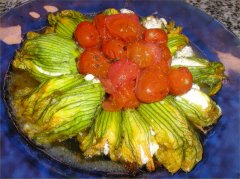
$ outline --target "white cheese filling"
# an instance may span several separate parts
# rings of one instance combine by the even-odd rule
[[[133,11],[128,9],[122,8],[121,10],[120,8],[120,13],[133,14],[135,13]]]
[[[100,83],[99,79],[97,79],[94,75],[90,74],[88,74],[83,78],[87,81],[93,81],[93,83]]]
[[[148,16],[147,18],[146,16],[146,20],[143,22],[143,26],[148,29],[158,28],[162,28],[162,27],[167,25],[167,23],[166,19],[162,18],[157,18],[153,16]]]
[[[103,150],[104,155],[108,155],[109,151],[109,145],[107,140],[104,145],[104,152]]]
[[[155,143],[151,143],[150,146],[150,151],[152,157],[155,153],[156,153],[159,148],[159,145]]]
[[[193,57],[194,55],[194,53],[192,47],[188,46],[185,46],[184,48],[176,52],[176,54],[173,58],[172,61],[171,66],[175,66],[179,65],[184,66],[202,66],[204,65],[194,60],[190,59],[187,58],[189,57]]]
[[[194,54],[193,50],[191,46],[185,46],[185,47],[178,51],[176,53],[175,57],[179,58],[180,57],[192,57]]]
[[[174,58],[172,59],[171,66],[175,66],[179,65],[184,66],[190,66],[188,67],[193,66],[199,66],[197,67],[201,66],[200,67],[204,65],[198,62],[187,58],[181,57],[179,58]]]
[[[140,146],[140,151],[142,164],[146,164],[149,160],[149,159],[145,154],[143,149],[141,145]]]
[[[206,109],[209,105],[209,98],[204,97],[203,94],[205,94],[201,92],[199,86],[194,84],[192,87],[193,88],[186,93],[180,96],[176,97],[177,100],[185,99],[186,100],[191,104],[191,103],[196,105],[201,106],[202,109]]]

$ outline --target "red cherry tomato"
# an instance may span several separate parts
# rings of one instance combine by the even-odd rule
[[[168,74],[168,72],[170,68],[170,66],[168,62],[164,60],[162,60],[157,64],[155,65],[158,66],[161,70],[163,73]]]
[[[137,107],[135,106],[139,104],[139,102],[136,97],[135,94],[135,84],[136,84],[134,81],[133,83],[127,86],[122,87],[120,88],[113,94],[112,95],[115,101],[115,103],[116,103],[121,106],[125,108],[128,108]]]
[[[168,95],[169,91],[169,86],[167,76],[161,70],[161,69],[156,66],[152,66],[143,70],[140,74],[139,78],[137,82],[136,93],[136,95],[139,100],[143,102],[148,103],[159,101],[166,97]]]
[[[160,29],[147,29],[144,33],[144,39],[145,41],[159,44],[167,44],[167,39],[168,41],[167,35],[164,30]]]
[[[135,42],[127,46],[127,55],[128,59],[139,65],[140,68],[145,68],[152,65],[155,61],[157,62],[161,52],[159,46],[155,44],[142,41],[137,41],[139,42]]]
[[[110,94],[113,94],[115,90],[115,88],[112,83],[110,79],[108,78],[100,78],[101,83],[103,86],[106,92]]]
[[[169,62],[170,64],[171,62],[171,57],[172,59],[171,53],[168,47],[164,45],[160,45],[162,46],[159,46],[161,51],[161,55],[159,59],[160,60],[164,60]]]
[[[160,66],[161,70],[165,73],[169,73],[168,72],[170,68],[171,62],[171,53],[168,47],[164,45],[160,45],[162,46],[159,46],[160,51],[157,61],[154,61]]]
[[[114,96],[110,96],[109,98],[104,100],[102,103],[102,108],[106,111],[112,112],[121,110],[122,109],[122,105],[117,103],[118,102],[114,100],[116,99],[112,97]]]
[[[107,60],[104,56],[99,50],[95,49],[86,49],[81,55],[78,61],[78,69],[81,74],[92,74],[98,77],[106,77],[110,65],[107,61]]]
[[[98,32],[95,27],[91,22],[84,21],[84,22],[79,23],[74,33],[74,36],[77,41],[81,47],[86,48],[94,47],[99,45],[100,43],[100,38]]]
[[[134,63],[130,61],[123,59],[120,60],[112,64],[109,69],[108,73],[108,77],[114,87],[114,88],[118,88],[122,86],[128,86],[129,83],[132,83],[132,81],[136,80],[140,71],[139,67]]]
[[[114,60],[114,59],[118,59],[117,60],[124,58],[125,60],[127,56],[127,49],[126,45],[123,41],[115,39],[110,39],[112,40],[109,40],[103,43],[102,48],[103,51],[106,56]]]
[[[106,79],[102,79],[101,81],[105,89],[110,95],[110,97],[103,102],[102,105],[103,109],[107,111],[117,111],[123,108],[132,108],[136,107],[140,104],[137,98],[136,97],[135,92],[136,80],[140,71],[139,67],[134,63],[130,61],[123,59],[121,59],[110,66],[108,73],[108,78]]]
[[[192,75],[190,71],[185,67],[181,67],[177,68],[174,68],[170,69],[168,79],[169,79],[170,93],[174,95],[180,95],[185,93],[191,89],[192,85]]]
[[[106,26],[109,31],[113,37],[122,39],[123,40],[127,42],[132,42],[136,40],[140,37],[141,33],[141,26],[137,15],[135,14],[115,14],[106,17]]]
[[[140,105],[140,101],[137,99],[136,94],[135,92],[131,92],[128,97],[128,101],[124,104],[124,109],[133,108],[135,108],[139,106]]]
[[[95,16],[93,22],[93,23],[95,26],[100,36],[100,39],[101,37],[104,41],[106,39],[110,39],[111,37],[111,36],[109,32],[106,27],[105,18],[106,20],[107,15],[103,14],[99,14]]]
[[[123,86],[117,90],[112,94],[110,94],[110,97],[103,102],[102,105],[103,109],[107,111],[118,111],[123,108],[133,108],[137,107],[140,103],[136,97],[135,92],[135,83],[133,80],[133,82],[128,84],[127,86]]]
[[[131,82],[126,85],[122,87],[114,94],[118,95],[116,96],[116,100],[122,102],[123,106],[123,108],[133,108],[137,107],[140,103],[136,96],[135,92],[136,82],[137,81],[133,81]]]

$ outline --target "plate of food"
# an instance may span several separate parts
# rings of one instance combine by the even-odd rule
[[[96,176],[129,177],[137,176],[146,177],[188,178],[197,177],[239,177],[240,172],[239,115],[240,43],[238,38],[224,28],[220,23],[201,11],[182,1],[113,1],[32,1],[9,11],[1,17],[1,81],[2,91],[1,112],[3,160],[1,165],[6,166],[5,177],[62,177],[92,177]]]

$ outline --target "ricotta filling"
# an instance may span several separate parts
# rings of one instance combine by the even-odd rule
[[[120,8],[120,13],[133,14],[135,13],[133,11],[128,9],[122,8],[121,10]]]
[[[180,57],[190,57],[194,56],[194,54],[193,50],[191,46],[185,46],[185,47],[178,51],[176,53],[175,57],[179,58]]]
[[[100,80],[93,75],[92,74],[88,74],[83,78],[87,81],[93,81],[93,83],[100,83]]]
[[[104,155],[108,155],[109,151],[109,145],[107,140],[104,145],[104,150],[103,151]]]
[[[200,90],[199,86],[195,84],[191,87],[193,88],[186,93],[180,96],[177,96],[176,99],[177,100],[185,99],[186,100],[191,104],[195,104],[196,105],[201,106],[201,107],[203,110],[207,108],[209,105],[209,99],[203,96],[203,94]]]
[[[171,64],[171,66],[179,66],[177,65],[184,66],[189,66],[187,67],[193,66],[197,66],[199,67],[204,66],[204,65],[194,60],[182,57],[178,58],[173,58]]]
[[[150,151],[152,157],[155,153],[156,153],[159,148],[159,145],[155,143],[151,143],[150,146]]]
[[[195,56],[194,55],[194,54],[193,50],[191,46],[185,46],[184,48],[176,52],[176,54],[172,59],[172,61],[171,66],[175,66],[179,65],[184,66],[205,66],[201,63],[200,63],[197,61],[190,59],[187,58]]]
[[[161,28],[167,25],[167,23],[166,19],[162,18],[157,18],[153,16],[149,16],[145,18],[147,19],[143,22],[143,26],[148,29],[159,28]]]
[[[140,152],[142,164],[146,164],[149,160],[149,159],[145,154],[143,149],[141,145],[140,146]]]

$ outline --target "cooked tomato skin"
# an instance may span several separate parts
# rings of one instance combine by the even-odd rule
[[[137,82],[133,81],[131,83],[126,86],[125,86],[117,91],[113,96],[115,96],[116,100],[121,106],[122,104],[122,108],[126,109],[127,108],[134,108],[138,106],[139,106],[140,103],[136,96],[135,91],[135,87],[136,83]]]
[[[106,21],[105,23],[107,15],[103,14],[99,14],[95,16],[93,22],[93,23],[97,30],[99,34],[101,39],[103,40],[101,41],[105,41],[106,39],[110,39],[112,38],[106,26]]]
[[[123,41],[116,39],[113,39],[103,42],[102,49],[105,55],[109,57],[109,58],[113,60],[126,59],[127,55],[127,52],[126,45]]]
[[[140,102],[137,98],[135,93],[131,93],[131,95],[130,95],[128,100],[124,105],[123,107],[125,108],[123,109],[136,108],[140,105]]]
[[[139,39],[141,35],[141,25],[139,21],[138,16],[135,14],[115,14],[113,15],[107,16],[105,22],[106,22],[106,26],[111,35],[115,38],[119,38],[126,42],[131,42],[135,41]]]
[[[162,72],[160,68],[156,66],[152,66],[143,70],[140,74],[139,78],[137,82],[136,93],[137,98],[142,102],[149,103],[159,101],[163,99],[167,96],[169,92],[169,88],[168,79],[166,74]]]
[[[147,29],[144,33],[144,39],[146,42],[150,42],[160,44],[167,44],[167,39],[168,41],[167,35],[165,31],[161,29]]]
[[[117,88],[121,87],[130,85],[128,84],[133,82],[132,81],[136,80],[139,74],[140,70],[138,66],[134,63],[128,60],[122,59],[118,61],[117,61],[112,64],[111,65],[108,71],[108,78],[111,82],[114,88]]]
[[[157,63],[159,60],[160,55],[161,52],[159,46],[155,44],[142,41],[139,41],[132,43],[127,46],[127,58],[138,65],[141,68],[145,68],[152,65],[153,63]]]
[[[170,68],[171,62],[172,60],[171,53],[168,47],[164,45],[160,45],[159,48],[160,49],[160,53],[158,53],[158,58],[155,64],[160,66],[162,71],[165,73],[169,73],[168,72]]]
[[[107,111],[117,111],[123,108],[133,108],[137,107],[140,103],[135,94],[136,80],[137,79],[140,72],[140,70],[138,66],[134,63],[125,59],[121,59],[121,60],[114,62],[110,67],[108,72],[107,79],[102,79],[101,81],[106,91],[109,93],[110,97],[103,102],[102,105],[103,109]]]
[[[84,51],[81,55],[78,61],[78,69],[81,74],[92,74],[98,77],[106,77],[109,69],[110,65],[107,60],[104,56],[100,50],[94,48],[90,48],[85,50]]]
[[[105,90],[108,94],[113,94],[115,90],[116,90],[111,81],[108,77],[107,79],[107,74],[106,77],[102,78],[100,78],[101,83],[103,86]]]
[[[153,43],[142,41],[136,41],[138,42],[131,43],[131,44],[127,46],[127,58],[135,63],[139,65],[139,67],[143,69],[144,68],[154,65],[157,65],[161,67],[163,72],[167,73],[170,67],[171,61],[171,54],[169,48],[165,45],[158,45]]]
[[[116,111],[120,111],[122,109],[122,105],[117,103],[117,102],[113,96],[108,97],[110,98],[104,100],[102,103],[102,107],[104,110],[105,111],[112,112]]]
[[[172,59],[171,53],[168,47],[164,45],[163,45],[159,46],[159,47],[161,51],[161,55],[159,59],[160,60],[164,60],[169,62],[170,64],[171,62],[171,57]]]
[[[102,105],[103,109],[106,111],[118,111],[124,108],[124,109],[131,108],[135,108],[139,106],[140,102],[137,98],[135,94],[135,82],[133,81],[122,87],[117,89],[114,93],[110,94],[110,97],[103,102]]]
[[[79,23],[74,33],[74,36],[77,41],[81,47],[86,48],[94,47],[99,45],[100,43],[100,39],[99,34],[95,27],[91,22],[85,21],[80,23]]]
[[[192,85],[192,80],[193,80],[191,72],[185,67],[181,67],[177,68],[174,68],[170,69],[168,76],[169,83],[170,89],[170,93],[174,95],[180,95],[185,93],[191,89]]]

